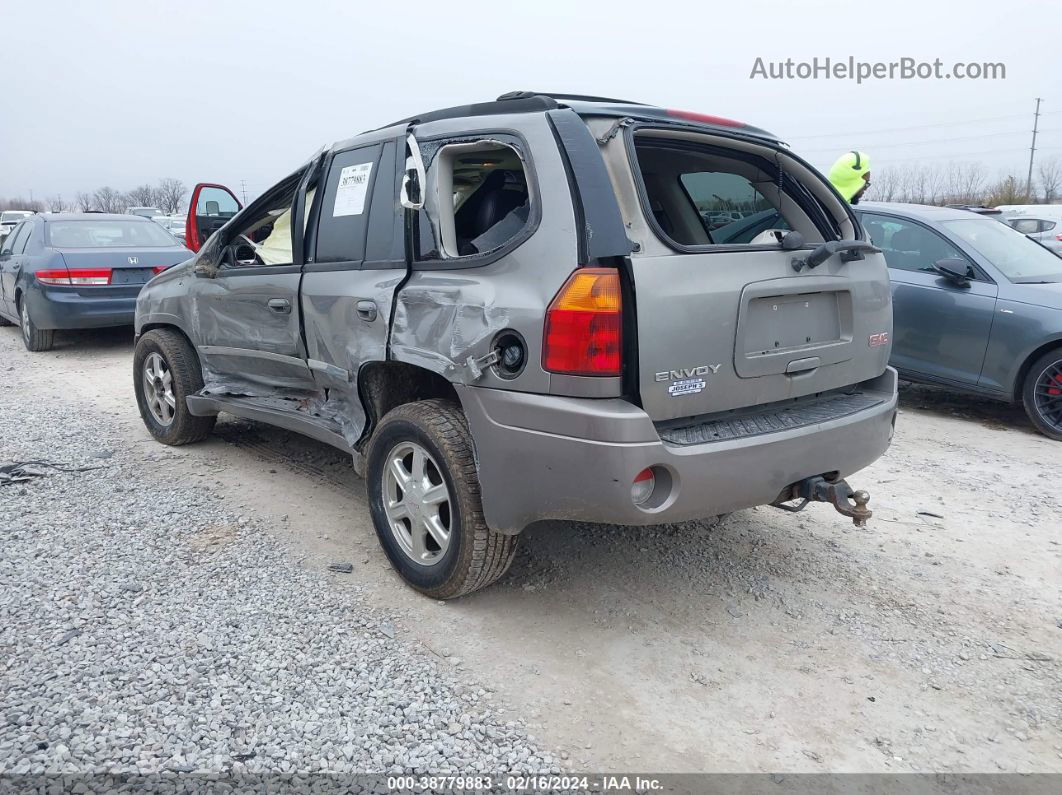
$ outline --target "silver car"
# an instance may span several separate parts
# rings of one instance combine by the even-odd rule
[[[892,319],[886,262],[825,178],[768,132],[730,120],[612,100],[515,92],[490,102],[425,113],[329,146],[244,209],[224,186],[201,184],[192,193],[187,244],[198,256],[150,281],[137,301],[134,387],[143,421],[160,443],[183,444],[205,438],[221,411],[294,429],[350,453],[366,481],[379,542],[406,583],[435,598],[453,598],[490,584],[507,571],[521,530],[544,518],[641,525],[688,520],[770,503],[796,511],[811,501],[826,501],[859,525],[869,517],[868,496],[843,480],[877,459],[890,444],[896,410],[896,372],[887,367]],[[714,238],[704,212],[720,203],[750,212],[778,209],[780,221],[757,241]]]
[[[871,239],[883,249],[892,282],[895,331],[891,363],[906,379],[943,385],[1001,400],[1021,403],[1035,427],[1050,438],[1062,440],[1062,259],[1004,223],[963,210],[915,205],[861,202],[857,210]]]
[[[1005,222],[1021,233],[1037,241],[1057,254],[1062,254],[1062,222],[1058,219],[1028,216],[1005,217]]]

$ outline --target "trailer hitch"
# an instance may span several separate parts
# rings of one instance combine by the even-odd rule
[[[868,519],[872,517],[872,512],[866,507],[870,497],[868,492],[861,490],[853,490],[844,479],[829,479],[823,476],[814,476],[787,487],[771,505],[786,511],[795,512],[801,511],[812,501],[829,503],[840,513],[851,518],[856,527],[865,527]],[[783,503],[799,499],[797,505],[787,505]]]

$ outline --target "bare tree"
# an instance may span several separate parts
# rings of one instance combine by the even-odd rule
[[[56,195],[48,198],[47,203],[49,210],[57,213],[66,211],[70,209],[70,204],[63,199],[61,194],[56,194]]]
[[[17,196],[9,199],[0,199],[0,210],[27,210],[35,212],[41,212],[45,209],[45,205],[41,201],[28,199]]]
[[[126,210],[125,196],[120,192],[108,186],[104,186],[93,192],[93,201],[95,205],[95,209],[108,213],[122,213]]]
[[[1044,203],[1052,203],[1058,198],[1062,189],[1062,159],[1054,157],[1040,162],[1038,169],[1039,186],[1042,193]]]
[[[956,168],[956,177],[957,191],[952,203],[979,204],[985,200],[985,183],[987,176],[982,163],[973,162],[961,164]]]
[[[156,188],[149,184],[143,184],[134,188],[127,193],[126,197],[130,206],[147,207],[153,207],[157,206],[157,192]]]
[[[80,212],[87,212],[96,209],[94,196],[89,193],[80,191],[75,194],[75,204]]]
[[[872,175],[870,192],[874,200],[889,202],[895,201],[899,190],[900,176],[899,170],[894,166],[887,166],[880,170],[875,170]]]
[[[168,214],[178,214],[185,210],[184,203],[188,190],[182,181],[171,177],[159,179],[155,194],[155,199],[158,207]]]
[[[1025,180],[1011,175],[1006,175],[987,189],[985,203],[989,206],[1029,203],[1029,197],[1025,189]]]

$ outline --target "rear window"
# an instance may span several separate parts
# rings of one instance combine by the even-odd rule
[[[151,221],[92,219],[80,220],[52,221],[46,225],[49,245],[58,248],[161,247],[172,247],[180,245],[169,233],[159,225]]]
[[[798,229],[809,244],[835,235],[827,228],[823,209],[794,176],[781,172],[774,160],[710,144],[703,145],[663,138],[635,136],[635,148],[638,168],[644,190],[643,205],[647,218],[665,240],[680,247],[723,246],[778,246],[782,236],[789,230]]]

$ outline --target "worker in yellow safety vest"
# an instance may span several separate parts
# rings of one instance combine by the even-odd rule
[[[829,171],[829,180],[844,199],[853,205],[857,204],[870,184],[870,174],[869,159],[865,153],[858,151],[849,151],[838,158]]]

